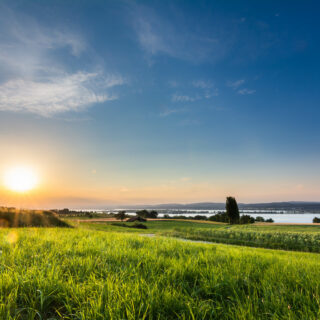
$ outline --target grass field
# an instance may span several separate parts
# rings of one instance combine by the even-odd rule
[[[188,221],[160,221],[149,221],[145,224],[149,229],[143,230],[116,226],[116,223],[88,223],[80,222],[79,226],[92,229],[108,231],[143,233],[154,233],[160,235],[172,237],[176,237],[188,239],[230,244],[242,245],[254,247],[312,252],[320,252],[320,225],[306,225],[302,226],[296,225],[282,225],[263,224],[241,225],[230,225],[218,223],[211,223]]]
[[[120,233],[81,229],[31,228],[29,229],[1,229],[0,234],[1,257],[0,306],[0,319],[318,319],[320,315],[320,261],[319,254],[291,252],[212,244],[202,244],[186,242],[177,239],[143,237],[137,234]]]

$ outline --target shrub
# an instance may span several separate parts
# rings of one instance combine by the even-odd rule
[[[195,220],[207,220],[207,217],[202,215],[197,215],[192,218]]]
[[[208,220],[218,222],[225,222],[225,223],[229,222],[229,219],[226,213],[227,212],[220,212],[216,214],[209,217]]]
[[[158,212],[154,210],[150,211],[143,209],[145,210],[140,210],[136,212],[137,216],[139,216],[145,218],[157,218],[158,214]]]
[[[249,215],[242,215],[240,218],[239,222],[241,223],[239,224],[251,224],[255,222],[255,219]]]
[[[127,217],[126,212],[127,211],[119,211],[116,215],[115,213],[115,218],[122,221]]]
[[[313,219],[313,223],[320,223],[320,218],[316,217]]]
[[[91,219],[92,217],[93,219],[93,214],[91,212],[87,212],[86,211],[85,216]]]
[[[256,222],[265,222],[265,219],[263,217],[259,216],[258,215],[255,219]]]

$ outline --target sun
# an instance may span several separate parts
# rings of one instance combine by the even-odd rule
[[[5,172],[4,179],[4,183],[6,187],[12,191],[19,192],[24,192],[32,190],[36,186],[38,182],[38,178],[36,174],[32,168],[26,167],[14,167]]]

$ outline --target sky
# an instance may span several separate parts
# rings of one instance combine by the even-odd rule
[[[301,200],[320,201],[320,105],[320,40],[319,1],[104,1],[92,0],[66,1],[5,0],[0,2],[0,173],[2,177],[12,166],[29,166],[37,173],[39,182],[35,189],[21,195],[9,190],[0,182],[0,205],[58,208],[62,207],[83,208],[104,207],[109,205],[208,202],[222,202],[231,194],[240,202],[260,202]]]

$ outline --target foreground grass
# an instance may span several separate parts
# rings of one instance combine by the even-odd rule
[[[4,229],[0,231],[1,262],[0,291],[0,319],[316,319],[320,317],[319,309],[320,299],[320,260],[317,254],[289,252],[210,244],[195,244],[173,239],[143,237],[139,235],[79,229]]]
[[[131,229],[118,226],[114,223],[85,223],[79,224],[84,227],[98,230],[124,232],[153,233],[166,236],[205,241],[265,248],[278,249],[320,253],[320,226],[314,226],[310,225],[304,226],[284,225],[284,226],[268,224],[238,225],[232,225],[213,223],[202,223],[190,221],[148,221],[145,225],[149,228],[145,231]],[[128,222],[127,225],[133,225]]]

